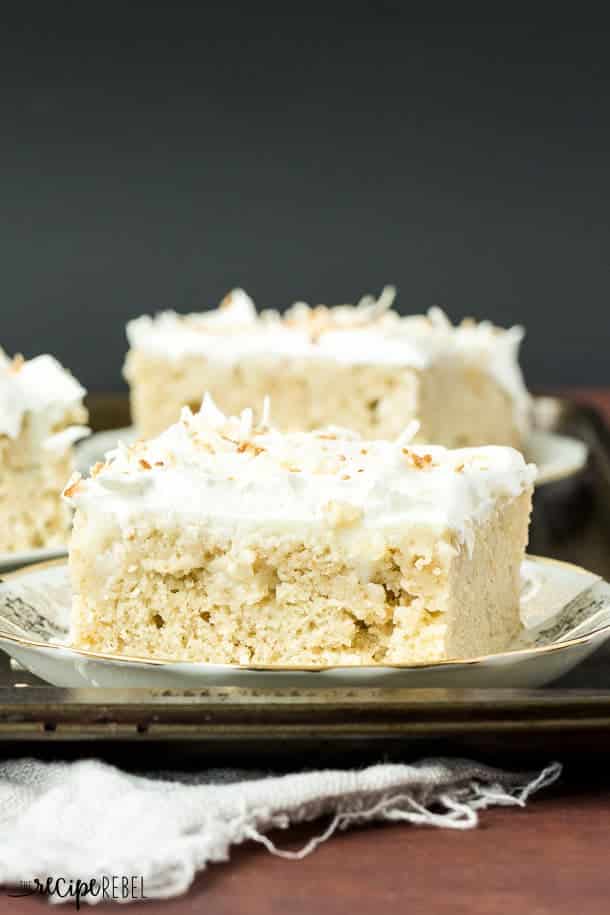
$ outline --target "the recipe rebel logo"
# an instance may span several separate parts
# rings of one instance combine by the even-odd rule
[[[13,899],[36,895],[44,896],[55,902],[74,899],[76,910],[80,910],[82,900],[87,899],[98,902],[107,901],[124,902],[128,900],[138,900],[147,898],[144,891],[144,878],[140,875],[107,875],[100,878],[85,879],[47,876],[44,880],[37,878],[30,881],[22,881],[13,891],[6,894]]]

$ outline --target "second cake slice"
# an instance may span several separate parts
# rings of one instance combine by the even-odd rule
[[[454,328],[438,307],[427,314],[402,317],[390,308],[395,292],[386,288],[377,301],[366,296],[357,306],[311,307],[299,303],[281,315],[274,311],[257,312],[250,298],[240,289],[228,295],[218,309],[200,314],[180,315],[170,312],[129,322],[127,330],[131,346],[124,370],[130,385],[132,414],[140,435],[154,436],[178,419],[182,405],[198,408],[203,390],[208,390],[225,412],[235,414],[271,394],[275,424],[284,431],[310,431],[330,423],[341,424],[372,440],[395,438],[413,418],[419,422],[418,440],[456,447],[496,444],[523,448],[529,435],[531,405],[517,360],[522,328],[503,330],[485,322],[465,322]]]

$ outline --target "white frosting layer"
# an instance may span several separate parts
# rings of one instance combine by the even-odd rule
[[[207,397],[201,411],[195,416],[185,407],[181,421],[153,440],[109,453],[107,464],[95,468],[90,479],[74,479],[64,493],[71,503],[98,518],[108,513],[125,528],[146,517],[158,527],[192,522],[222,528],[234,533],[253,526],[279,528],[311,526],[346,529],[403,529],[415,523],[453,531],[467,543],[472,523],[494,509],[499,497],[516,497],[533,484],[536,470],[515,450],[503,446],[452,450],[437,446],[408,445],[418,426],[415,422],[397,442],[364,441],[345,430],[282,434],[268,427],[265,415],[259,427],[253,427],[251,409],[236,418],[226,418]]]
[[[269,310],[258,313],[251,299],[240,289],[229,294],[217,309],[198,314],[180,315],[168,310],[153,317],[143,316],[128,323],[127,334],[131,348],[174,362],[194,355],[215,361],[234,364],[250,358],[279,359],[324,359],[352,365],[363,364],[402,366],[423,369],[439,359],[459,358],[490,374],[514,401],[516,423],[523,435],[529,427],[530,399],[524,384],[518,361],[519,348],[524,333],[522,328],[500,329],[487,322],[465,322],[454,328],[439,308],[430,309],[427,316],[419,315],[402,317],[390,309],[395,291],[388,286],[377,300],[367,295],[357,306],[311,307],[299,302],[283,314]]]
[[[63,430],[61,438],[51,441],[53,427],[62,420],[67,410],[81,403],[86,391],[76,380],[55,358],[49,355],[41,355],[25,362],[18,357],[11,361],[0,349],[0,434],[14,439],[19,436],[25,415],[30,415],[32,427],[41,444],[50,444],[51,449],[66,448],[78,437],[82,437],[84,427],[70,427],[79,432],[69,435],[67,430]]]

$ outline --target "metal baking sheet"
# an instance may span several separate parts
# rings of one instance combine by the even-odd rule
[[[35,687],[26,690],[0,689],[0,736],[4,756],[31,754],[48,758],[79,758],[94,754],[121,765],[150,769],[181,768],[233,764],[275,769],[353,764],[371,759],[450,754],[472,755],[491,761],[502,757],[503,765],[541,762],[558,755],[565,763],[578,758],[587,747],[594,750],[597,759],[610,756],[610,691],[538,690],[529,691],[364,689],[348,690],[250,690],[223,688],[189,692],[130,690],[62,690]]]

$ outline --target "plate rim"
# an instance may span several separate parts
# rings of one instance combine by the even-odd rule
[[[25,564],[18,569],[13,569],[9,572],[3,573],[7,576],[18,571],[26,570],[34,565],[40,566],[45,562],[60,560],[67,557],[69,548],[68,544],[54,546],[33,548],[29,551],[22,550],[11,553],[0,553],[0,575],[1,577],[3,564],[12,565],[23,563]],[[54,555],[32,560],[28,557],[50,553]]]
[[[370,674],[394,671],[431,670],[443,667],[455,667],[481,665],[502,661],[543,655],[587,644],[605,634],[610,638],[610,622],[590,632],[572,639],[543,646],[535,646],[462,659],[445,659],[434,662],[403,663],[372,665],[349,664],[337,665],[247,665],[145,657],[97,652],[55,642],[46,642],[6,633],[0,629],[0,643],[8,642],[32,649],[60,651],[69,657],[75,656],[86,659],[146,667],[179,667],[194,671],[202,668],[209,672],[216,671],[230,673],[242,672],[307,674],[362,671]],[[602,577],[578,565],[562,560],[527,553],[524,558],[540,565],[557,565],[578,573],[596,577],[589,587],[604,581]],[[69,564],[66,556],[31,565],[5,574],[0,574],[0,584],[45,568]]]
[[[590,450],[588,444],[581,439],[573,436],[546,430],[539,428],[535,428],[531,430],[530,435],[535,434],[545,439],[549,440],[569,442],[572,444],[577,444],[581,450],[581,454],[579,460],[574,459],[567,468],[548,471],[538,475],[534,484],[535,488],[568,479],[578,474],[586,467]],[[526,443],[524,457],[529,463],[535,463],[527,452],[527,441]]]

